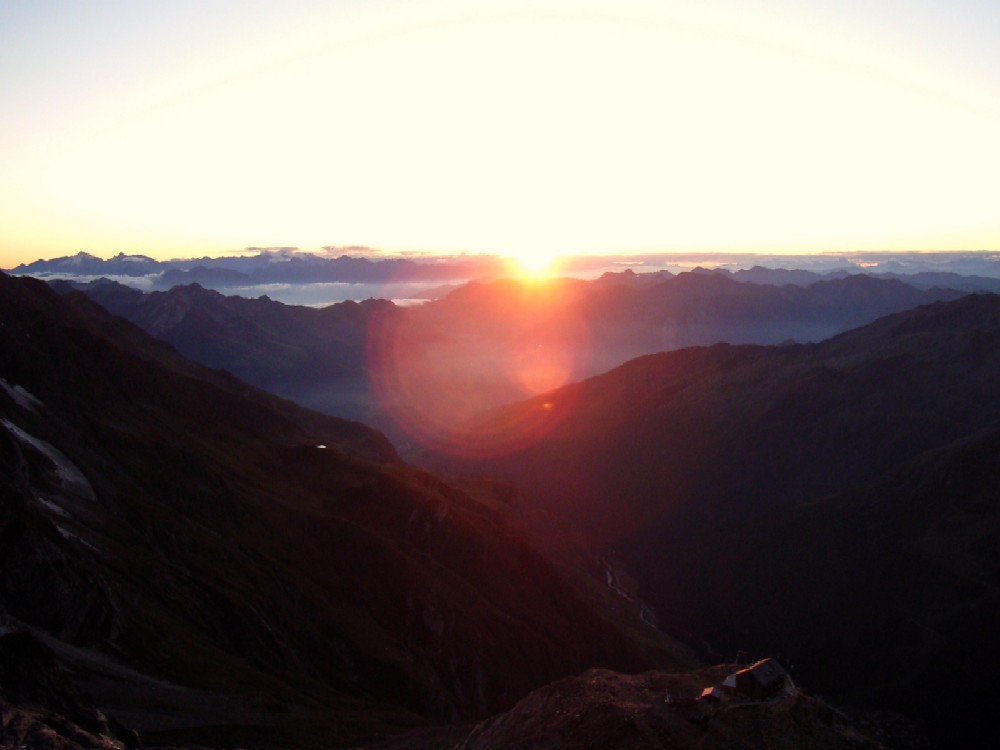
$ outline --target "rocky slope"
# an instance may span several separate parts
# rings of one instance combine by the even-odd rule
[[[604,669],[593,669],[537,689],[506,711],[472,726],[455,725],[417,730],[363,745],[356,750],[589,750],[661,750],[665,748],[745,748],[754,750],[808,748],[835,750],[878,750],[884,747],[920,747],[921,737],[909,727],[885,723],[881,726],[867,725],[894,744],[883,744],[858,729],[858,725],[842,712],[789,682],[769,695],[752,697],[737,691],[724,690],[721,685],[743,665],[720,665],[681,673],[656,671],[627,675]],[[702,697],[705,690],[714,689],[713,698]]]
[[[0,746],[15,748],[49,748],[63,750],[108,750],[139,746],[138,736],[98,709],[90,696],[82,691],[51,650],[36,637],[25,631],[0,634],[0,707],[3,717],[0,727]],[[8,622],[1,629],[6,632]]]
[[[683,675],[654,672],[629,677],[604,670],[592,670],[534,691],[508,712],[479,724],[454,750],[588,750],[592,748],[614,748],[618,750],[661,750],[665,748],[700,748],[704,750],[781,750],[807,747],[813,750],[877,750],[883,746],[859,732],[847,718],[818,699],[796,688],[767,701],[724,699],[720,702],[696,701],[702,689],[721,682],[732,667],[723,666]]]
[[[620,668],[692,663],[690,656],[624,611],[609,612],[527,543],[511,508],[498,495],[482,500],[402,463],[383,436],[358,424],[318,415],[183,359],[176,352],[79,295],[58,296],[38,281],[0,276],[0,606],[8,630],[37,636],[102,709],[139,731],[146,743],[185,742],[226,746],[343,745],[431,720],[481,716],[507,707],[532,688],[597,663]]]

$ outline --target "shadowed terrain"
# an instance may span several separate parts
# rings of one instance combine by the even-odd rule
[[[13,691],[8,677],[0,683],[0,698],[12,718],[5,740],[58,736],[66,747],[106,747],[109,742],[250,747],[362,746],[414,750],[454,746],[549,748],[554,731],[565,747],[586,747],[592,735],[609,747],[645,747],[658,732],[683,746],[788,746],[811,736],[824,747],[871,747],[839,713],[799,692],[775,710],[745,708],[709,725],[702,712],[664,711],[654,695],[669,682],[697,688],[694,656],[653,626],[723,651],[744,648],[793,656],[799,673],[842,698],[904,712],[923,705],[919,691],[899,696],[893,653],[879,661],[880,642],[865,639],[909,616],[947,633],[959,608],[979,608],[967,628],[989,620],[988,599],[971,601],[952,587],[955,576],[993,575],[977,552],[967,559],[953,555],[948,536],[930,535],[915,567],[905,548],[840,538],[872,502],[847,490],[876,491],[870,475],[946,443],[942,458],[993,410],[992,299],[974,297],[905,314],[816,346],[693,348],[639,359],[603,376],[477,417],[472,435],[501,434],[511,422],[535,421],[534,443],[510,443],[505,455],[422,454],[450,472],[489,473],[523,482],[524,494],[504,481],[461,476],[446,480],[404,464],[382,434],[354,422],[319,415],[192,362],[79,294],[56,295],[44,283],[0,277],[0,460],[3,464],[0,587],[5,645],[29,655],[13,669],[39,678]],[[887,396],[854,375],[887,359],[915,381],[892,379],[906,400],[909,427],[892,454],[850,453],[811,436],[836,434],[848,412],[834,408],[845,397],[867,421],[849,436],[876,428]],[[832,558],[849,571],[870,563],[879,573],[846,600],[880,615],[866,630],[844,610],[836,626],[854,629],[853,654],[866,665],[851,672],[842,642],[807,620],[816,614],[809,587],[819,580],[840,597]],[[916,669],[899,681],[936,673],[942,657],[966,664],[961,644],[899,640]],[[913,408],[931,382],[950,382],[948,416]],[[837,364],[851,375],[823,400],[805,386]],[[943,370],[921,370],[906,359],[926,349]],[[893,507],[875,514],[881,523],[910,534]],[[672,672],[637,678],[592,667],[633,672],[662,667]],[[872,598],[892,585],[896,594],[878,611]],[[977,551],[992,541],[957,531]],[[908,588],[893,576],[904,568],[918,577]],[[917,593],[933,602],[932,610],[914,610]],[[471,720],[513,710],[471,730]],[[978,407],[955,409],[962,391]],[[843,458],[832,474],[816,465]],[[742,486],[741,507],[726,505]],[[969,511],[991,513],[988,499]]]
[[[897,314],[819,344],[766,347],[715,345],[640,358],[606,374],[482,416],[469,426],[469,435],[491,434],[525,421],[547,419],[535,442],[498,457],[424,453],[421,460],[440,469],[491,474],[517,481],[531,502],[577,526],[592,550],[614,549],[638,581],[638,594],[652,604],[665,631],[704,645],[703,654],[714,660],[744,651],[785,654],[805,683],[858,705],[899,710],[922,721],[941,746],[969,746],[977,736],[996,732],[988,720],[992,675],[1000,663],[991,634],[998,612],[1000,573],[995,552],[1000,546],[1000,297],[973,295]]]
[[[41,282],[0,277],[0,600],[4,631],[33,634],[44,646],[38,658],[60,664],[103,710],[139,732],[146,743],[191,743],[226,746],[343,745],[430,721],[481,716],[505,708],[534,687],[598,663],[623,669],[692,664],[692,657],[621,608],[612,612],[601,595],[589,596],[579,573],[572,583],[528,544],[514,510],[495,492],[480,500],[424,472],[404,466],[381,434],[355,423],[316,414],[180,358],[174,351],[79,295],[57,296]],[[18,698],[4,681],[3,698],[16,707]]]

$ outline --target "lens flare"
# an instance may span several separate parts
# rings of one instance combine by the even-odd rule
[[[573,343],[564,340],[565,331],[556,331],[548,330],[523,337],[509,346],[506,355],[506,363],[508,374],[512,381],[521,387],[525,394],[532,396],[556,389],[568,383],[572,376],[575,353],[572,348]]]
[[[539,438],[564,418],[573,401],[563,386],[583,376],[580,358],[589,345],[589,333],[571,307],[563,285],[507,281],[479,285],[466,291],[476,302],[465,299],[453,310],[445,301],[419,308],[395,309],[371,327],[368,338],[368,368],[372,387],[381,407],[403,432],[422,447],[463,455],[486,456],[507,454]],[[532,402],[505,410],[502,405],[533,398]]]

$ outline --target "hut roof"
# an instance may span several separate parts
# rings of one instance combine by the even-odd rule
[[[741,671],[740,673],[747,673],[759,684],[763,686],[768,686],[784,679],[787,673],[776,660],[770,658],[766,658]]]
[[[718,686],[711,686],[703,689],[699,699],[710,700],[719,700],[722,696],[722,692]]]

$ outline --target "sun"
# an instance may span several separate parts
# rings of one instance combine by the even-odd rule
[[[521,277],[532,279],[540,279],[547,278],[553,271],[557,257],[551,253],[535,251],[519,254],[511,257],[513,270]]]

